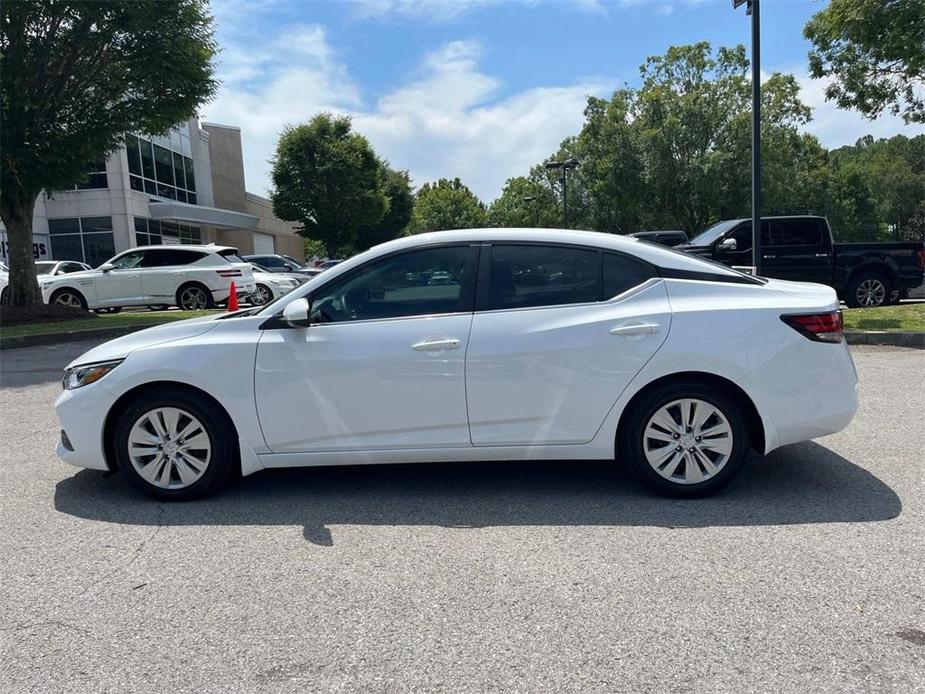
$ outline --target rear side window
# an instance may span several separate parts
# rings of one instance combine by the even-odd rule
[[[202,253],[194,251],[178,249],[154,249],[145,251],[145,257],[141,267],[161,267],[187,265],[196,261],[204,257]]]
[[[524,308],[600,301],[602,294],[600,264],[601,255],[598,251],[557,246],[499,245],[491,247],[491,259],[488,309]]]
[[[605,300],[615,297],[640,284],[652,277],[652,271],[647,265],[635,259],[617,254],[605,253],[603,257],[603,266],[602,270],[603,282],[603,296]]]
[[[230,263],[242,263],[246,262],[239,254],[237,249],[227,249],[218,252],[218,254]]]
[[[823,239],[819,223],[813,219],[790,219],[788,220],[775,220],[771,222],[774,229],[775,245],[819,245]]]

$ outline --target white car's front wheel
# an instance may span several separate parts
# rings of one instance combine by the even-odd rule
[[[257,284],[254,292],[250,297],[251,303],[255,305],[260,306],[270,303],[273,299],[273,293],[271,289],[265,285],[261,284]]]
[[[147,495],[164,500],[182,500],[202,496],[223,484],[231,472],[237,459],[234,430],[228,418],[208,399],[189,391],[164,388],[147,393],[130,403],[123,411],[114,430],[113,449],[117,464],[131,484]]]
[[[85,298],[77,291],[66,288],[57,291],[50,297],[49,304],[87,310],[87,304]]]

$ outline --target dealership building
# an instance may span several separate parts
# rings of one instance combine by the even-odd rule
[[[161,136],[127,135],[124,146],[111,154],[106,162],[93,167],[87,181],[68,190],[41,193],[34,209],[33,235],[35,259],[78,260],[95,267],[123,250],[142,245],[207,243],[234,246],[242,253],[276,253],[304,260],[304,245],[293,224],[274,217],[270,200],[246,191],[240,128],[191,120]],[[6,231],[0,227],[0,260],[7,261]]]

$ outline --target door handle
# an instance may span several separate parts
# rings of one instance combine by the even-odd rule
[[[652,334],[658,332],[661,326],[656,323],[634,323],[617,326],[609,330],[610,335],[639,335]]]
[[[461,340],[453,338],[428,338],[423,341],[413,344],[412,349],[416,351],[425,352],[435,352],[458,348]]]
[[[814,255],[817,258],[827,258],[829,254],[825,253],[818,253]]]
[[[763,255],[763,258],[766,259],[772,259],[776,258],[776,255]]]

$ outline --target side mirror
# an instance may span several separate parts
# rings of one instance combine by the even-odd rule
[[[285,306],[282,315],[282,321],[292,327],[297,327],[304,328],[309,327],[310,323],[309,315],[311,306],[309,299],[304,297],[292,301]]]
[[[112,271],[114,269],[114,265],[111,263],[106,263],[102,264],[99,268],[104,273]]]
[[[733,238],[726,238],[718,245],[718,249],[722,252],[731,252],[737,250],[737,241]]]

